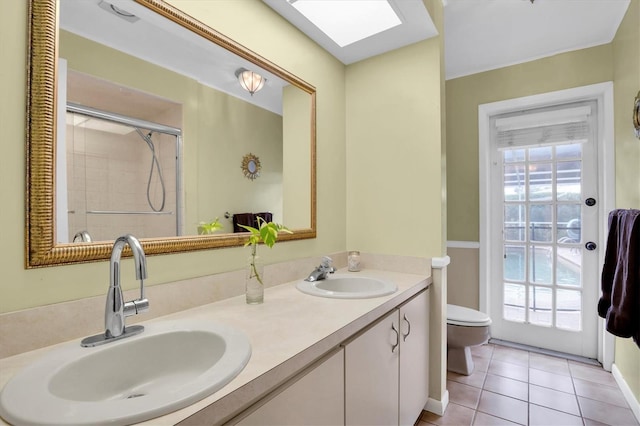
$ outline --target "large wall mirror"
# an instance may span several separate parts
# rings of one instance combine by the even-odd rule
[[[315,88],[279,66],[259,56],[160,0],[30,0],[30,37],[27,140],[27,205],[26,264],[28,268],[108,259],[114,238],[129,232],[139,237],[147,254],[162,254],[242,245],[247,237],[236,224],[253,224],[258,216],[284,224],[294,232],[280,236],[283,241],[316,237],[315,134]],[[248,171],[246,158],[251,158],[253,169]],[[222,228],[210,225],[217,220]]]

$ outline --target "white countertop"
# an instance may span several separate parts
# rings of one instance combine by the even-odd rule
[[[158,318],[150,321],[194,320],[211,321],[227,324],[244,332],[251,342],[252,354],[248,364],[238,376],[220,390],[198,402],[175,412],[150,420],[143,424],[172,425],[184,420],[183,424],[202,424],[205,418],[208,424],[217,424],[230,418],[255,402],[263,395],[289,379],[352,335],[424,289],[431,283],[431,278],[427,276],[377,270],[365,270],[352,274],[389,280],[397,284],[399,290],[391,295],[369,299],[334,299],[305,295],[295,288],[296,281],[265,289],[265,303],[258,305],[247,305],[243,295]],[[19,371],[59,345],[55,345],[0,360],[0,388]],[[61,344],[79,344],[79,340]]]

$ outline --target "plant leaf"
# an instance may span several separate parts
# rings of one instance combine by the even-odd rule
[[[245,246],[262,242],[271,249],[277,240],[279,231],[287,233],[293,233],[283,225],[272,222],[267,222],[262,218],[258,216],[259,229],[250,226],[238,225],[238,226],[251,232],[251,235],[245,245]]]

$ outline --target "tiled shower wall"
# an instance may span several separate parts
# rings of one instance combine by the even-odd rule
[[[125,233],[131,233],[141,238],[176,236],[176,137],[153,132],[152,138],[163,175],[165,187],[165,204],[162,210],[171,214],[154,214],[147,200],[147,183],[151,166],[152,154],[147,144],[134,129],[124,135],[67,124],[66,142],[67,148],[68,192],[70,242],[77,231],[87,230],[94,241],[112,240]],[[151,184],[150,198],[155,208],[160,208],[162,201],[162,189],[157,169],[154,168]],[[92,214],[91,211],[116,211],[145,212],[148,214]],[[141,129],[147,135],[147,130]]]

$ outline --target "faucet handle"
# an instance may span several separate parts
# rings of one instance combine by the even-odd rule
[[[125,303],[123,308],[124,312],[124,316],[126,317],[139,314],[145,312],[149,311],[149,300],[145,298],[142,298],[130,301]]]
[[[321,267],[328,268],[332,267],[331,266],[333,261],[332,258],[328,257],[329,256],[324,256],[322,259],[321,263]]]

